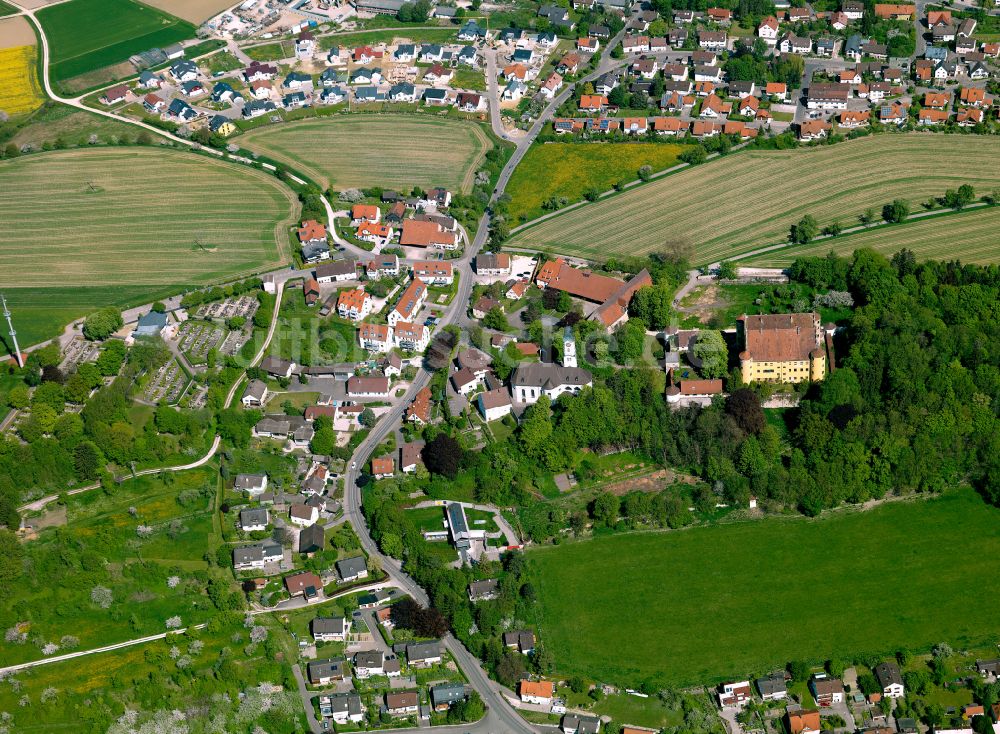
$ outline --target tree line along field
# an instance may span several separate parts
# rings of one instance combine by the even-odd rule
[[[187,153],[140,147],[55,151],[0,162],[0,228],[4,233],[0,247],[0,287],[14,305],[22,347],[56,335],[67,321],[103,304],[124,305],[133,298],[143,303],[166,291],[233,278],[285,263],[289,257],[288,227],[300,209],[294,194],[269,174]]]
[[[608,191],[618,182],[636,180],[639,167],[649,164],[655,173],[675,165],[684,146],[673,144],[632,143],[610,144],[591,143],[580,144],[550,143],[533,146],[516,168],[509,185],[512,198],[508,208],[513,222],[525,221],[544,214],[543,203],[552,197],[566,197],[570,203],[581,200],[587,190]]]
[[[151,7],[132,0],[72,0],[39,10],[36,15],[47,37],[51,51],[50,76],[55,83],[127,60],[131,55],[157,47],[163,47],[195,36],[195,27],[190,23]]]
[[[958,490],[934,499],[891,502],[867,511],[839,510],[816,519],[773,519],[663,533],[620,534],[528,551],[533,580],[539,595],[538,618],[542,641],[554,655],[559,675],[577,674],[617,684],[636,685],[646,680],[673,685],[701,685],[773,670],[792,660],[814,661],[928,648],[941,640],[964,646],[996,640],[1000,625],[992,600],[1000,590],[1000,510],[986,505],[971,490]]]
[[[741,265],[752,265],[762,267],[788,267],[796,257],[823,256],[832,251],[840,255],[848,255],[859,248],[870,248],[889,256],[905,247],[913,252],[920,261],[926,259],[945,260],[958,259],[964,263],[987,264],[1000,261],[1000,207],[994,206],[910,221],[898,225],[886,226],[818,241],[804,246],[792,246],[739,261]]]
[[[315,119],[256,129],[242,136],[239,141],[244,147],[295,168],[326,188],[340,189],[379,186],[409,190],[415,185],[425,188],[441,186],[456,192],[467,192],[472,189],[474,175],[493,143],[478,124],[459,120],[439,119],[414,115],[353,115],[336,118]]]
[[[914,211],[920,203],[966,183],[983,193],[1000,185],[1000,141],[990,137],[915,133],[906,135],[876,135],[828,146],[787,150],[751,150],[724,157],[550,219],[514,234],[510,245],[549,250],[601,260],[617,255],[641,255],[661,250],[668,241],[682,239],[694,247],[693,263],[706,264],[787,239],[790,226],[809,213],[821,227],[838,221],[848,227],[870,206],[880,211],[881,205],[897,198],[909,200]]]

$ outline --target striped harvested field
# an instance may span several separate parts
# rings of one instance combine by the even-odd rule
[[[725,157],[549,219],[514,234],[510,245],[548,250],[600,260],[617,255],[641,255],[663,249],[667,242],[682,240],[693,245],[695,264],[704,264],[786,240],[790,226],[809,213],[823,226],[838,221],[847,227],[857,223],[857,216],[870,206],[878,212],[883,204],[897,198],[909,200],[915,211],[922,202],[968,182],[982,193],[1000,187],[1000,141],[996,137],[915,133],[907,135],[877,135],[827,146],[789,150],[750,150]]]
[[[36,60],[36,48],[33,44],[0,49],[0,109],[12,117],[29,113],[40,107],[44,99],[37,77]]]
[[[0,162],[0,229],[5,233],[0,244],[0,287],[145,286],[185,285],[207,283],[287,262],[289,255],[288,226],[299,211],[294,194],[272,177],[261,172],[188,153],[147,148],[102,148],[37,154]]]
[[[492,143],[479,125],[466,121],[410,115],[352,115],[334,118],[313,119],[257,129],[240,137],[240,145],[284,163],[307,175],[325,188],[343,189],[379,186],[409,190],[414,186],[425,188],[440,186],[456,192],[469,192],[472,187],[474,174]]]
[[[739,263],[767,267],[786,267],[798,256],[824,256],[832,250],[841,255],[848,255],[858,248],[870,248],[890,256],[904,247],[913,251],[918,259],[948,260],[957,259],[964,263],[985,264],[1000,262],[1000,206],[967,210],[959,213],[914,220],[903,224],[872,229],[817,242],[806,246],[789,247],[759,255]]]

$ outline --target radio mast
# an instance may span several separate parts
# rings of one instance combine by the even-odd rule
[[[2,301],[3,310],[3,314],[7,321],[9,334],[12,340],[16,359],[19,367],[23,368],[24,364],[23,357],[20,351],[16,336],[16,332],[13,326],[10,312],[7,306],[5,298],[1,293],[0,296],[0,301]]]

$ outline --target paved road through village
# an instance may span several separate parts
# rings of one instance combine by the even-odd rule
[[[416,393],[430,382],[430,373],[421,367],[404,398],[397,400],[353,454],[346,477],[344,506],[346,518],[354,528],[366,552],[381,563],[393,583],[422,604],[429,604],[427,594],[413,579],[403,572],[398,561],[382,554],[369,533],[361,508],[360,470],[372,452],[389,433],[398,429],[405,409]],[[539,133],[559,107],[573,94],[574,85],[569,85],[550,102],[524,135],[516,135],[515,150],[500,174],[490,200],[490,206],[480,219],[473,239],[455,265],[462,271],[457,294],[441,316],[440,329],[452,324],[464,325],[469,323],[466,313],[473,286],[471,261],[485,245],[489,235],[493,206],[505,190],[514,171]],[[524,720],[513,707],[500,686],[489,678],[479,660],[449,633],[442,641],[487,706],[487,715],[475,724],[434,729],[442,732],[480,734],[534,733],[551,727],[537,727]],[[42,47],[43,88],[52,99],[142,128],[188,146],[195,144],[146,124],[105,111],[88,109],[79,99],[60,98],[51,87],[48,68],[50,56],[48,40],[33,11],[22,7],[21,12],[36,28]],[[576,83],[586,83],[609,71],[626,65],[631,59],[611,59],[610,54],[625,33],[623,29],[607,44],[596,69]],[[168,632],[99,648],[72,653],[67,657],[76,657],[138,644],[165,637]],[[220,438],[216,436],[210,449],[201,459],[183,467],[148,470],[139,474],[181,470],[202,465],[210,460],[219,447]],[[250,366],[259,363],[269,345],[277,326],[278,312],[276,307],[265,341]],[[299,274],[293,270],[284,270],[277,279],[277,301],[279,305],[285,282]],[[39,510],[58,497],[48,496],[24,506],[22,511]],[[499,96],[491,98],[491,119],[496,127],[499,123]],[[60,656],[27,663],[10,669],[33,667],[56,661]],[[230,404],[243,380],[237,380],[227,396],[225,406]],[[69,494],[85,492],[99,484],[70,490]],[[310,726],[319,734],[319,723],[310,715]],[[486,56],[490,66],[495,72],[495,54]],[[323,199],[329,215],[334,214],[330,203]],[[495,77],[490,86],[491,92],[497,92]],[[204,148],[208,152],[221,155],[220,151]],[[256,614],[270,610],[255,610]]]

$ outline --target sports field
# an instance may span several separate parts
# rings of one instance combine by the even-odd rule
[[[549,143],[532,147],[517,167],[508,186],[512,197],[509,207],[510,214],[514,222],[525,221],[545,213],[541,204],[552,197],[566,197],[570,203],[583,199],[586,191],[594,189],[600,192],[609,191],[618,181],[631,181],[638,178],[638,168],[649,164],[655,173],[677,164],[677,156],[685,147],[674,144],[642,143],[589,143],[585,144],[565,143]]]
[[[71,0],[71,1],[39,10],[36,14],[48,39],[51,53],[50,76],[55,81],[61,81],[127,60],[132,54],[195,37],[195,27],[190,23],[133,0]]]
[[[694,263],[705,264],[787,239],[789,226],[810,213],[822,226],[838,221],[849,227],[868,206],[879,210],[883,204],[899,197],[910,201],[915,211],[922,202],[967,182],[979,192],[988,192],[1000,185],[1000,141],[993,137],[915,134],[904,135],[877,135],[828,146],[789,150],[745,151],[667,176],[655,182],[550,219],[512,235],[511,245],[552,250],[601,260],[613,255],[639,255],[660,250],[669,239],[684,238],[695,246]]]
[[[353,115],[335,118],[314,119],[257,129],[241,137],[240,145],[293,167],[324,186],[340,190],[355,187],[381,186],[408,190],[414,186],[427,187],[441,186],[454,191],[469,192],[472,187],[474,174],[492,143],[484,131],[475,123],[413,115]]]
[[[288,226],[299,210],[293,193],[268,174],[192,154],[148,148],[102,148],[34,154],[0,163],[0,285],[19,309],[17,326],[23,345],[51,336],[56,317],[63,320],[71,312],[81,316],[100,303],[154,300],[144,295],[235,277],[289,260]]]
[[[858,653],[891,653],[901,647],[916,650],[945,640],[956,647],[998,639],[1000,623],[993,600],[1000,591],[1000,510],[985,505],[975,493],[963,489],[935,499],[893,502],[865,512],[842,511],[814,520],[803,518],[771,519],[664,533],[624,534],[530,550],[528,556],[538,594],[541,638],[554,657],[559,675],[582,674],[603,682],[634,685],[648,679],[675,685],[711,684],[725,678],[738,679],[786,665],[789,660],[821,661],[836,656],[848,659]]]
[[[964,263],[986,264],[1000,262],[1000,206],[967,210],[959,213],[943,215],[841,236],[828,240],[822,240],[806,246],[795,246],[763,254],[739,263],[768,267],[787,267],[797,256],[822,256],[832,251],[845,256],[860,248],[868,247],[890,256],[904,247],[913,251],[918,259],[959,260]]]

